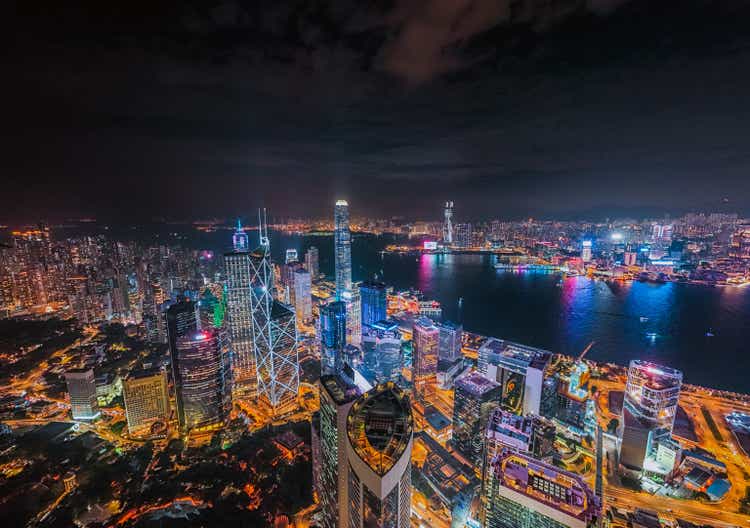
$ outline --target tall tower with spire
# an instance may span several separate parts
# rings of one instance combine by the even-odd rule
[[[453,201],[445,201],[444,212],[443,239],[444,243],[449,245],[453,243],[453,226],[452,222],[453,212]]]
[[[259,211],[259,247],[250,254],[250,304],[251,308],[254,352],[257,374],[258,399],[260,404],[268,409],[275,417],[290,411],[296,407],[299,384],[299,364],[297,346],[297,337],[295,312],[291,307],[276,300],[273,295],[274,279],[266,217],[264,209],[262,217]]]
[[[227,314],[226,323],[231,339],[231,366],[233,381],[233,397],[237,399],[245,398],[254,399],[257,395],[257,377],[253,339],[253,334],[251,308],[251,283],[252,271],[248,237],[238,218],[236,229],[232,237],[233,251],[226,253],[224,257],[226,280],[226,296]]]

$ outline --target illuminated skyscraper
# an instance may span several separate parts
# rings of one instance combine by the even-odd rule
[[[292,262],[298,262],[298,253],[296,249],[288,249],[286,250],[285,259],[285,263],[288,264]]]
[[[503,451],[494,459],[483,483],[481,520],[483,528],[595,528],[601,515],[601,506],[599,500],[581,477],[537,460],[526,454],[507,449]]]
[[[182,299],[167,308],[166,313],[166,327],[170,354],[174,363],[174,358],[176,354],[176,343],[178,338],[196,330],[200,329],[200,320],[197,303],[184,299]],[[175,376],[175,384],[177,380]]]
[[[173,367],[176,377],[175,383],[178,417],[181,431],[186,432],[194,430],[210,430],[227,422],[231,408],[231,382],[229,338],[224,330],[210,329],[194,331],[178,338],[176,347],[177,351]]]
[[[347,311],[347,344],[353,345],[357,347],[361,346],[362,339],[361,304],[361,297],[359,287],[355,285],[352,289],[342,293],[341,300],[346,303]]]
[[[170,407],[166,373],[162,371],[142,371],[132,372],[123,383],[123,394],[129,435],[142,435],[147,436],[151,434],[151,429],[159,422],[165,425],[169,419]]]
[[[366,281],[361,284],[359,288],[361,297],[362,310],[361,311],[361,321],[363,326],[371,326],[378,322],[386,319],[387,315],[386,310],[387,306],[386,287],[384,283],[375,281]]]
[[[453,362],[462,357],[462,341],[463,329],[462,325],[446,321],[437,325],[439,329],[439,359]]]
[[[275,416],[295,409],[299,385],[299,364],[297,346],[296,318],[293,309],[273,298],[274,281],[267,230],[261,223],[260,230],[260,247],[251,254],[251,310],[253,325],[253,340],[257,373],[259,401],[270,409]]]
[[[453,212],[453,205],[454,205],[452,201],[448,201],[445,203],[444,212],[443,235],[443,242],[448,245],[451,245],[453,242],[453,226],[452,222]]]
[[[310,246],[305,254],[305,267],[311,276],[311,280],[314,281],[319,277],[319,252],[316,246]]]
[[[410,401],[408,395],[391,382],[377,386],[364,394],[354,402],[347,417],[348,501],[348,528],[372,528],[376,527],[405,528],[410,527],[411,467],[411,455],[413,439],[413,424]]]
[[[344,350],[346,345],[346,303],[340,301],[336,301],[320,307],[320,340],[321,348],[320,352],[321,360],[321,375],[334,374],[340,371],[343,365]]]
[[[95,378],[93,369],[74,369],[65,373],[65,377],[69,394],[71,407],[71,413],[74,420],[92,420],[98,417],[100,414],[97,401]]]
[[[334,214],[334,236],[335,270],[336,299],[341,300],[344,292],[351,291],[352,287],[351,252],[351,239],[349,213],[349,209],[347,201],[343,200],[338,200],[335,205]]]
[[[227,312],[226,325],[231,339],[232,359],[233,391],[238,398],[244,397],[251,398],[257,397],[257,376],[252,335],[251,288],[252,266],[251,268],[248,238],[238,221],[237,228],[233,236],[233,252],[225,254],[224,258],[226,277],[226,298]]]
[[[337,374],[335,375],[322,375],[320,381],[320,418],[319,422],[320,464],[319,472],[320,478],[320,502],[322,514],[322,527],[327,528],[349,528],[348,520],[349,500],[347,446],[348,442],[347,429],[347,416],[352,405],[361,395],[360,389],[344,376]]]
[[[583,240],[582,245],[581,258],[583,262],[590,262],[592,259],[592,240]]]
[[[674,421],[677,411],[682,380],[682,375],[680,371],[644,361],[636,360],[630,362],[624,400],[621,432],[620,457],[620,464],[627,469],[637,471],[644,469],[648,458],[654,458],[659,442],[670,440]]]
[[[457,379],[454,384],[455,388],[453,415],[453,433],[451,442],[454,448],[468,461],[476,467],[481,467],[482,451],[484,443],[485,431],[490,413],[498,404],[502,387],[497,383],[486,378],[479,373],[475,372]]]
[[[308,321],[312,318],[312,305],[311,282],[311,274],[304,269],[298,268],[293,272],[292,289],[293,293],[292,298],[297,320],[300,323]]]
[[[439,330],[431,319],[425,317],[421,317],[414,322],[413,333],[413,378],[415,394],[418,399],[429,402],[434,395],[437,383],[437,373],[439,338]]]

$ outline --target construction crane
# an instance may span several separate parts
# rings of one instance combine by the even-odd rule
[[[595,340],[592,340],[584,349],[580,354],[577,359],[577,361],[581,361],[587,353],[593,346],[595,344]]]

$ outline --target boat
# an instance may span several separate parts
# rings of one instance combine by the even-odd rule
[[[705,334],[706,337],[714,337],[715,334],[714,334],[710,328],[709,329]]]
[[[649,339],[656,339],[658,336],[659,335],[655,332],[647,332],[646,335]]]
[[[649,319],[648,317],[642,316],[640,318],[640,322],[642,322],[643,323],[648,321]]]

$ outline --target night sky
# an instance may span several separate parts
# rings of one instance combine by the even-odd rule
[[[242,214],[262,204],[278,215],[329,216],[336,197],[349,198],[353,214],[439,218],[441,201],[454,199],[457,218],[590,217],[676,213],[694,209],[750,212],[750,2],[742,0],[393,0],[389,2],[289,0],[75,2],[25,1],[4,16],[3,143],[0,221],[8,222],[90,215],[103,219],[144,220],[156,217],[189,218]]]

